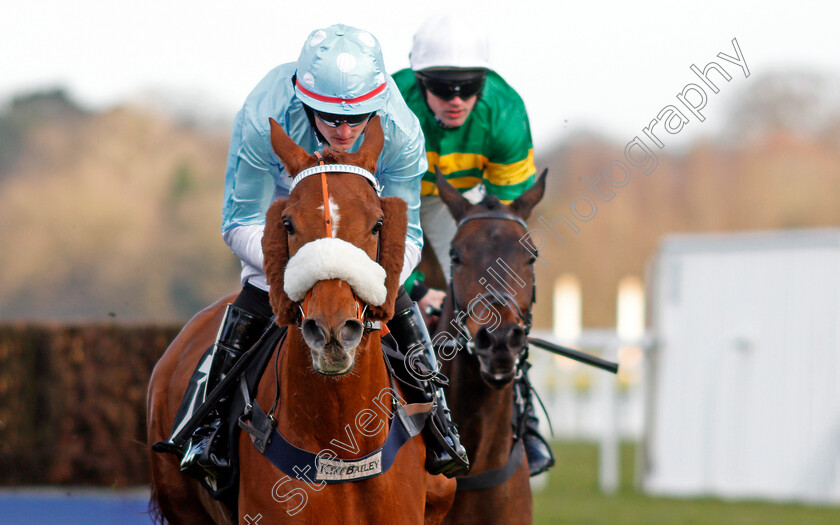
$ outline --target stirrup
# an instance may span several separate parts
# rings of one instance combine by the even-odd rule
[[[527,375],[529,366],[526,362],[522,368],[523,372],[515,385],[514,419],[513,424],[515,433],[521,432],[524,447],[529,466],[529,476],[535,476],[549,470],[555,463],[555,457],[549,443],[541,434],[539,430],[539,420],[536,415],[533,400],[533,388]]]
[[[554,466],[555,462],[555,457],[549,444],[542,435],[537,432],[527,428],[522,438],[529,466],[529,473],[531,477],[535,476],[544,472]]]
[[[191,379],[184,397],[178,410],[169,439],[155,443],[152,448],[156,451],[174,453],[182,462],[182,472],[189,467],[183,461],[197,457],[196,451],[201,448],[196,440],[216,438],[221,413],[206,402],[211,391],[234,365],[241,355],[257,342],[264,331],[268,320],[229,303],[226,310],[214,344],[201,359]],[[216,405],[224,405],[228,396],[223,396]]]
[[[466,450],[461,443],[455,424],[451,420],[450,414],[442,387],[448,384],[446,377],[438,372],[438,363],[431,344],[431,340],[416,302],[412,306],[397,313],[389,323],[389,327],[402,352],[403,362],[394,367],[410,377],[400,378],[402,382],[418,384],[425,401],[434,401],[436,406],[426,427],[426,435],[427,453],[426,470],[432,474],[443,474],[449,478],[465,474],[469,471],[470,465]]]
[[[429,416],[426,428],[432,439],[426,439],[427,449],[427,455],[425,465],[426,470],[433,475],[442,474],[449,478],[466,475],[471,467],[466,450],[461,444],[456,425],[448,418],[448,414],[444,412],[442,416],[447,419],[442,424],[447,430],[441,431],[435,412]]]

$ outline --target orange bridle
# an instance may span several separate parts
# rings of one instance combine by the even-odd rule
[[[324,212],[324,221],[327,237],[333,238],[332,223],[329,200],[330,200],[329,190],[327,182],[326,170],[320,172]],[[358,320],[364,322],[364,317],[367,307],[357,296],[354,291],[352,292],[356,305],[356,315]],[[306,294],[300,306],[301,314],[301,321],[307,317],[308,304],[312,293],[311,288]],[[320,152],[314,152],[317,158],[320,166],[325,166],[324,160]]]

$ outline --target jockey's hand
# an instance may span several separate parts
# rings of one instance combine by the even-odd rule
[[[429,288],[426,294],[417,302],[420,310],[429,329],[430,333],[434,331],[440,316],[443,303],[446,296],[445,292],[435,289]]]

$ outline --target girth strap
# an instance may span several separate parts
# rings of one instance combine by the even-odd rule
[[[513,444],[508,460],[504,466],[493,470],[466,476],[457,477],[457,492],[490,488],[500,485],[510,479],[521,463],[523,458],[524,448],[520,437]]]
[[[432,402],[403,405],[396,404],[394,415],[386,441],[383,446],[361,458],[344,460],[302,450],[288,442],[276,428],[274,419],[266,414],[255,400],[251,401],[247,391],[247,386],[242,382],[241,386],[246,402],[246,411],[239,419],[239,426],[249,434],[255,446],[273,465],[286,474],[294,478],[312,482],[339,483],[367,479],[385,473],[393,464],[400,448],[413,437],[421,432],[432,409]],[[310,470],[314,466],[314,473]]]

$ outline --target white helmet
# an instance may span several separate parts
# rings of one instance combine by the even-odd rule
[[[414,36],[412,48],[409,56],[411,67],[415,72],[432,68],[490,69],[489,42],[483,27],[474,18],[464,15],[440,14],[427,17]]]
[[[369,32],[341,24],[337,24],[326,28],[313,31],[306,40],[298,60],[295,85],[296,96],[307,106],[324,113],[353,115],[371,113],[383,108],[387,94],[386,70],[378,40]]]

